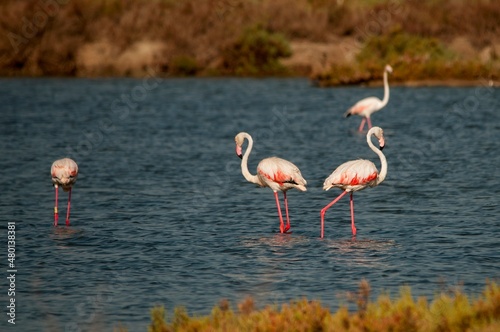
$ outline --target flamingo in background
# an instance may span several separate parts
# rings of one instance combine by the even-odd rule
[[[306,191],[306,181],[302,176],[299,168],[289,161],[276,157],[265,158],[257,165],[257,175],[253,175],[249,172],[247,162],[253,146],[253,139],[247,132],[241,132],[235,136],[236,148],[236,154],[242,159],[241,166],[242,173],[246,180],[262,187],[268,187],[272,189],[274,193],[280,221],[280,233],[286,233],[290,228],[290,221],[288,211],[288,205],[286,191],[290,189],[295,188],[301,191]],[[284,198],[287,225],[284,224],[278,194],[278,190],[283,192]],[[242,154],[242,146],[246,138],[248,141],[248,146],[243,156]]]
[[[382,150],[384,146],[384,141],[383,130],[379,127],[373,127],[368,132],[366,136],[369,147],[379,156],[381,163],[381,169],[380,174],[372,161],[360,159],[346,162],[336,168],[324,182],[323,189],[328,190],[333,187],[337,187],[344,190],[340,195],[322,209],[320,213],[321,219],[321,238],[324,238],[324,216],[327,210],[339,200],[347,193],[350,192],[351,223],[352,233],[355,237],[356,233],[356,228],[354,222],[354,213],[353,192],[361,190],[367,187],[374,187],[384,181],[387,173],[387,162]],[[379,150],[375,147],[371,140],[373,134],[379,141]]]
[[[58,190],[59,184],[65,192],[69,192],[68,197],[68,202],[66,220],[66,225],[69,226],[70,207],[71,201],[71,193],[72,187],[76,180],[78,173],[78,166],[72,159],[66,158],[54,161],[51,167],[51,171],[52,181],[54,185],[55,191],[54,223],[54,227],[58,225]]]
[[[376,112],[383,108],[388,103],[389,99],[389,94],[388,73],[392,73],[393,69],[390,65],[386,65],[384,71],[383,75],[384,89],[384,96],[382,101],[376,97],[368,97],[363,99],[359,101],[347,111],[343,116],[348,117],[351,115],[358,115],[363,117],[363,119],[358,130],[360,133],[363,129],[366,121],[368,122],[368,129],[372,128],[370,117],[372,113]]]

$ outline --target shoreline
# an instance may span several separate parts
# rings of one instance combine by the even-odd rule
[[[487,87],[500,87],[500,82],[496,82],[492,80],[481,79],[473,80],[447,79],[439,80],[431,79],[426,80],[416,80],[389,82],[391,87],[480,87],[478,86]],[[333,86],[325,86],[325,88],[345,87],[349,86],[353,86],[378,87],[383,87],[383,83],[376,81],[378,82],[371,82],[359,84],[349,84]]]
[[[285,76],[196,76],[180,76],[158,75],[157,78],[170,80],[197,79],[209,79],[218,80],[229,79],[233,80],[242,79],[264,80],[269,79],[298,79],[309,80],[312,85],[318,88],[342,88],[351,86],[354,87],[379,87],[383,86],[382,82],[376,81],[357,84],[344,84],[327,86],[323,86],[316,83],[314,79],[306,76],[295,75]],[[483,78],[474,80],[448,79],[438,80],[434,79],[401,81],[389,82],[391,87],[480,87],[478,86],[495,88],[500,87],[500,82],[489,79],[487,80]],[[58,79],[79,80],[77,79],[92,80],[129,79],[133,80],[144,79],[142,76],[47,76],[0,76],[0,80],[19,79]]]

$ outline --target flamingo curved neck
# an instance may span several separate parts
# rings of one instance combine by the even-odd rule
[[[248,146],[244,154],[242,159],[241,166],[242,173],[246,180],[250,182],[255,183],[260,185],[260,181],[257,175],[255,175],[251,174],[248,168],[248,159],[250,154],[253,147],[253,140],[251,136],[247,134],[245,137],[248,141]]]
[[[388,103],[390,94],[389,89],[388,78],[388,74],[387,70],[385,70],[383,75],[384,87],[384,95],[380,109],[381,108],[383,107]]]
[[[372,143],[371,138],[372,135],[368,135],[370,136],[367,136],[367,142],[370,148],[379,156],[381,163],[381,168],[379,174],[377,178],[377,185],[384,181],[386,177],[387,173],[387,161],[385,156],[381,150],[375,147],[376,146]]]

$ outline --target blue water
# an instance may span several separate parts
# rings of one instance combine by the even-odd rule
[[[357,289],[361,279],[369,280],[374,297],[383,293],[397,295],[401,286],[411,285],[413,295],[431,297],[438,291],[459,285],[469,295],[478,296],[488,279],[500,279],[500,90],[484,86],[465,88],[391,88],[391,98],[387,107],[372,117],[373,124],[381,126],[385,131],[388,175],[384,183],[354,194],[358,237],[351,237],[348,196],[343,198],[326,213],[325,239],[320,239],[319,210],[339,194],[339,190],[322,191],[323,180],[342,162],[365,157],[381,167],[377,157],[367,146],[365,136],[356,132],[361,119],[357,117],[343,118],[344,110],[361,98],[373,95],[382,97],[382,89],[354,87],[327,89],[315,88],[305,79],[196,79],[150,80],[118,79],[88,80],[58,79],[0,79],[0,144],[2,243],[2,330],[13,327],[7,321],[7,220],[16,222],[16,327],[20,331],[110,331],[120,324],[132,331],[145,331],[150,320],[149,311],[155,304],[163,304],[171,315],[174,306],[185,306],[190,314],[205,315],[222,299],[229,299],[233,306],[250,295],[259,307],[300,298],[318,299],[333,310],[349,303],[346,293]],[[242,178],[233,138],[241,130],[252,133],[255,143],[248,165],[253,173],[259,160],[275,154],[296,164],[308,182],[308,192],[288,191],[293,234],[281,235],[272,190],[259,188]],[[69,155],[79,164],[80,173],[72,195],[71,227],[52,227],[54,192],[49,171],[52,161]],[[67,195],[60,192],[60,212],[63,225]]]

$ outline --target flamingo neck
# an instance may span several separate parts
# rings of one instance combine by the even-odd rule
[[[372,143],[371,139],[371,135],[367,137],[367,142],[370,148],[379,156],[381,163],[381,167],[377,180],[376,184],[378,185],[379,184],[385,180],[387,173],[387,161],[385,156],[381,150],[379,149]]]
[[[387,70],[385,70],[383,75],[384,87],[384,96],[382,102],[381,108],[385,106],[388,103],[390,94],[389,89],[388,78],[388,74]]]
[[[250,182],[255,183],[260,185],[260,181],[257,175],[255,175],[251,174],[248,168],[248,159],[253,147],[253,140],[251,136],[247,134],[246,133],[245,137],[248,141],[248,146],[242,158],[241,167],[242,173],[246,180]]]

